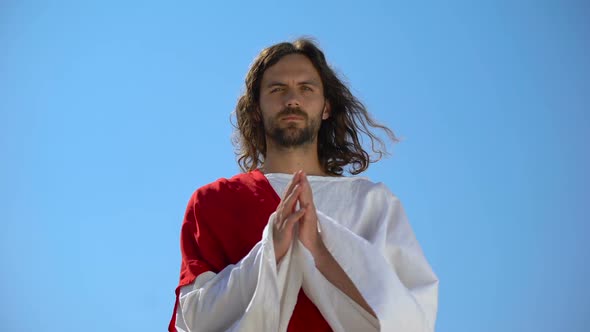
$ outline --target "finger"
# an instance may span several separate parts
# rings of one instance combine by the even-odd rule
[[[277,215],[279,219],[278,219],[276,223],[281,229],[284,222],[285,218],[284,220],[283,216],[288,215],[294,211],[295,205],[300,192],[300,186],[298,183],[293,189],[293,190],[280,204],[277,210]]]
[[[311,186],[305,174],[302,174],[301,179],[301,190],[300,201],[302,206],[312,204],[313,200],[313,195],[312,191]]]
[[[299,171],[295,172],[284,193],[283,197],[285,197],[291,193],[294,189],[295,186],[300,183],[299,175],[301,172],[302,171]]]
[[[301,185],[297,184],[294,188],[293,190],[286,198],[282,203],[282,213],[286,212],[290,213],[294,211],[295,207],[296,202],[297,203],[299,196],[301,192]]]
[[[293,227],[296,222],[300,220],[304,215],[307,209],[303,207],[290,215],[289,216],[285,221],[283,224],[283,229],[286,230],[292,230]]]

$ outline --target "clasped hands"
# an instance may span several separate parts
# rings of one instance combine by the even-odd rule
[[[314,203],[312,190],[305,173],[301,170],[295,173],[284,194],[282,200],[277,208],[275,220],[273,224],[273,237],[276,260],[277,264],[287,252],[295,236],[295,224],[299,224],[298,238],[301,242],[311,253],[314,259],[327,251],[318,230],[318,220]],[[297,203],[299,203],[299,207],[297,210]]]

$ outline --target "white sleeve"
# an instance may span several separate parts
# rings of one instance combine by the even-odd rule
[[[379,331],[379,324],[378,320],[325,278],[319,270],[315,267],[315,263],[313,257],[310,252],[306,249],[302,243],[298,241],[294,251],[296,256],[303,271],[303,288],[305,293],[316,306],[333,330],[337,332],[346,331],[362,331],[366,332]]]
[[[322,238],[331,254],[347,274],[377,316],[378,322],[371,319],[361,307],[341,298],[346,294],[335,292],[327,287],[315,287],[325,282],[322,275],[316,268],[310,253],[301,245],[298,249],[302,253],[304,277],[303,285],[304,289],[330,324],[336,330],[350,330],[348,324],[362,323],[374,327],[369,330],[419,332],[433,332],[436,317],[438,296],[438,280],[426,260],[407,220],[400,202],[395,196],[391,196],[386,206],[380,206],[379,218],[386,218],[381,231],[386,232],[381,243],[371,243],[319,211],[318,215]],[[371,222],[365,219],[357,222]]]
[[[229,265],[217,274],[210,272],[201,273],[193,283],[180,288],[179,303],[176,314],[176,328],[179,332],[220,331],[285,331],[296,303],[298,292],[302,282],[302,276],[299,270],[291,265],[292,248],[291,247],[277,268],[274,250],[271,225],[274,220],[273,214],[263,232],[262,240],[254,246],[248,254],[235,265]]]

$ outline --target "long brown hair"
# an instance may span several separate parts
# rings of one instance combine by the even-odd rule
[[[234,143],[239,166],[244,171],[251,171],[263,164],[266,153],[266,142],[264,126],[259,107],[260,87],[265,70],[275,64],[283,57],[290,54],[302,54],[308,57],[321,77],[324,90],[324,95],[330,106],[330,117],[322,122],[318,136],[318,155],[321,166],[326,173],[333,175],[342,175],[345,166],[349,166],[348,172],[355,175],[365,171],[371,163],[380,160],[387,152],[384,143],[379,137],[372,133],[369,127],[382,129],[393,142],[398,141],[393,132],[389,129],[373,120],[364,106],[350,91],[342,82],[328,64],[323,53],[311,39],[298,39],[291,43],[285,42],[273,45],[263,50],[256,58],[250,68],[245,80],[246,92],[239,98],[235,111],[237,122]],[[375,156],[370,156],[363,147],[360,135],[364,134],[370,141],[371,149]]]

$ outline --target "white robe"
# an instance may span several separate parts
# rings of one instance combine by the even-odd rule
[[[202,273],[193,283],[181,288],[176,316],[176,331],[286,331],[301,286],[334,331],[384,331],[427,332],[434,331],[438,300],[438,280],[424,256],[407,219],[399,199],[380,183],[374,183],[363,177],[333,177],[307,176],[312,188],[322,238],[327,248],[376,314],[375,318],[328,281],[315,266],[311,253],[297,239],[277,266],[275,259],[271,227],[276,214],[271,215],[260,242],[237,264],[228,266],[217,274],[210,272]],[[280,198],[293,175],[273,173],[265,175]]]

